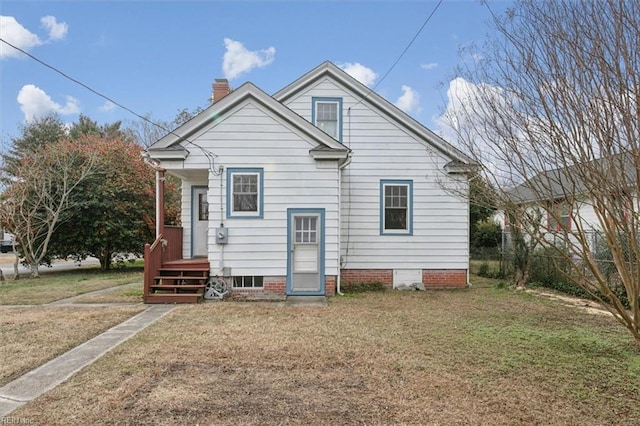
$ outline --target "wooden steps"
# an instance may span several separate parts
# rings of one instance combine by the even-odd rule
[[[202,297],[202,294],[192,293],[164,294],[151,293],[145,297],[145,303],[150,304],[192,304],[199,303]]]
[[[182,261],[174,261],[163,264],[154,277],[152,283],[149,287],[149,293],[144,296],[145,303],[169,304],[174,303],[197,303],[202,299],[205,287],[209,277],[209,263],[205,260],[184,260]]]

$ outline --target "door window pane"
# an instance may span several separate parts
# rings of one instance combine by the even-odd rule
[[[198,196],[198,219],[204,221],[208,220],[209,213],[208,210],[209,206],[207,200],[207,194],[205,193],[199,193]]]
[[[313,244],[317,242],[317,217],[295,217],[295,243],[308,244]]]

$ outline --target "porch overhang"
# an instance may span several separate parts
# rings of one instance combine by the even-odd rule
[[[189,156],[189,151],[183,148],[164,148],[162,149],[146,149],[146,157],[156,160],[184,160]]]

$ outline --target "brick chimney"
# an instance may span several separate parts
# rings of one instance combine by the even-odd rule
[[[227,79],[221,78],[223,79],[216,79],[212,86],[212,92],[211,103],[215,103],[219,101],[231,92],[231,88]]]

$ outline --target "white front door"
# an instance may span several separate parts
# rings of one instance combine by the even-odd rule
[[[324,236],[324,209],[289,209],[288,220],[289,234],[288,279],[287,293],[293,295],[312,295],[324,294]]]
[[[192,191],[192,257],[196,257],[207,256],[208,252],[208,224],[209,212],[207,198],[207,187],[194,187]]]

